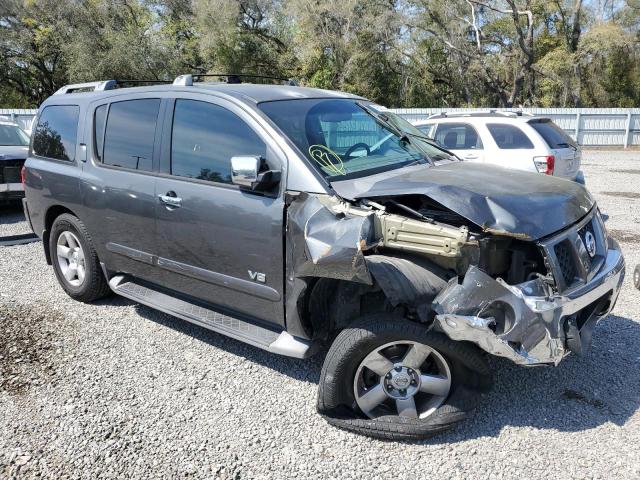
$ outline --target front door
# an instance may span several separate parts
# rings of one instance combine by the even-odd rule
[[[209,99],[198,100],[179,98],[168,107],[161,171],[156,187],[158,198],[156,206],[159,249],[158,267],[164,272],[166,286],[180,293],[243,315],[284,326],[283,301],[283,225],[284,203],[280,194],[269,196],[242,190],[231,183],[230,159],[234,156],[262,156],[274,167],[278,162],[265,141],[250,125],[251,117],[227,103],[211,103]]]

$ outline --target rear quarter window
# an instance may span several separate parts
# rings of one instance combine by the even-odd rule
[[[60,160],[71,161],[75,160],[75,150],[77,135],[79,111],[79,107],[74,105],[62,105],[58,106],[48,106],[43,109],[38,119],[38,122],[33,134],[33,153],[38,156]]]
[[[521,129],[513,125],[493,123],[487,123],[487,127],[492,137],[500,149],[533,149],[534,147],[531,141]]]
[[[544,140],[550,148],[555,149],[571,147],[575,148],[578,146],[576,142],[558,126],[551,121],[547,120],[545,121],[532,121],[528,123]]]

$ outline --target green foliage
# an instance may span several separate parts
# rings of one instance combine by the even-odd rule
[[[0,5],[0,107],[34,107],[66,83],[103,79],[169,80],[181,73],[254,73],[299,78],[304,85],[352,92],[389,106],[424,107],[540,105],[545,106],[640,106],[640,12],[621,0],[610,0],[600,12],[597,2],[524,0],[230,0],[1,0]]]

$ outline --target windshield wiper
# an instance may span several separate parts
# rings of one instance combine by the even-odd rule
[[[431,165],[435,165],[430,156],[412,142],[410,137],[415,136],[419,136],[401,129],[394,124],[387,116],[373,109],[361,102],[355,102],[359,107],[393,133],[399,137],[399,141],[416,146],[416,147],[426,161]],[[427,139],[428,137],[419,137]]]
[[[391,122],[387,116],[369,107],[361,102],[355,102],[358,106],[371,116],[390,130],[400,138],[406,137],[406,133],[400,129]],[[410,141],[407,137],[407,140],[410,144]]]

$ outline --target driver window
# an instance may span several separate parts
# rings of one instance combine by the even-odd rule
[[[443,123],[438,125],[435,138],[436,142],[444,148],[450,150],[466,150],[470,149],[479,150],[483,149],[483,145],[475,128],[468,124],[464,123]]]
[[[257,156],[266,157],[266,145],[252,129],[240,118],[225,108],[210,103],[192,100],[178,99],[175,104],[171,150],[171,175],[223,183],[231,183],[231,172],[230,159],[234,156]]]

